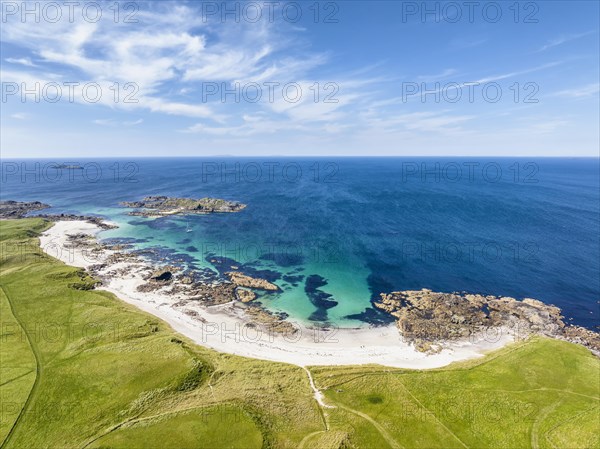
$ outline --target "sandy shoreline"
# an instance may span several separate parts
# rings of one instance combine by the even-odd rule
[[[131,269],[129,275],[112,275],[100,288],[114,294],[120,299],[167,322],[173,329],[189,338],[198,344],[221,352],[259,359],[289,363],[301,366],[322,365],[346,365],[377,364],[394,367],[420,369],[441,367],[456,361],[480,357],[486,352],[503,347],[514,339],[508,332],[502,332],[497,336],[472,342],[453,343],[437,354],[429,355],[419,352],[402,340],[395,325],[358,329],[332,329],[328,331],[321,331],[296,323],[299,330],[294,336],[283,337],[249,325],[249,321],[243,317],[242,308],[237,302],[220,306],[206,307],[199,304],[188,305],[184,308],[178,307],[176,298],[160,292],[140,293],[136,288],[144,282],[141,266],[138,271]],[[48,254],[70,265],[83,268],[105,261],[109,254],[103,253],[92,257],[67,245],[68,235],[79,234],[95,235],[102,230],[94,224],[82,221],[60,221],[40,236],[41,248]],[[128,268],[126,263],[116,263],[111,269],[116,270]],[[184,313],[192,308],[195,316]]]

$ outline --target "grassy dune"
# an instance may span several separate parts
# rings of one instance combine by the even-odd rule
[[[522,448],[600,448],[600,361],[585,349],[562,341],[537,338],[502,350],[480,361],[453,365],[449,368],[423,372],[376,368],[362,369],[316,368],[312,370],[317,384],[324,392],[329,403],[338,405],[344,416],[361,413],[370,417],[381,426],[380,436],[387,435],[404,447],[450,448],[473,447]],[[363,420],[355,433],[362,434]]]
[[[306,373],[298,367],[222,354],[194,345],[152,316],[139,311],[103,291],[85,290],[90,283],[82,273],[47,256],[38,249],[37,234],[50,225],[40,219],[0,221],[0,317],[2,344],[0,348],[0,443],[3,448],[153,448],[444,448],[581,448],[600,447],[600,361],[582,347],[547,339],[534,339],[499,351],[481,360],[432,371],[395,370],[376,366],[311,368],[317,386],[322,389],[331,408],[321,408],[314,399]]]

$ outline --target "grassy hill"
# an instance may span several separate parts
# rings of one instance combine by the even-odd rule
[[[305,370],[296,366],[229,356],[195,345],[159,320],[124,303],[107,292],[86,289],[92,282],[85,274],[41,253],[36,236],[51,224],[39,219],[0,221],[0,443],[3,448],[309,448],[579,448],[600,447],[600,361],[584,348],[555,340],[535,339],[500,350],[482,359],[437,370],[425,371],[398,370],[375,366],[311,368],[311,372],[329,407],[322,407],[315,401]]]

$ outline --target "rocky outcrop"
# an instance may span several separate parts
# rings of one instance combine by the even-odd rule
[[[234,284],[229,283],[211,284],[197,283],[190,289],[186,295],[190,300],[199,301],[208,306],[219,305],[229,303],[237,299],[236,292],[235,293],[236,288]]]
[[[415,344],[416,348],[424,352],[435,352],[441,350],[445,342],[464,339],[476,334],[481,334],[490,329],[503,327],[509,329],[520,338],[533,334],[540,334],[578,342],[596,352],[600,352],[600,340],[598,333],[565,324],[559,308],[530,298],[520,301],[513,298],[460,293],[439,293],[426,289],[415,291],[400,291],[381,295],[381,301],[373,303],[375,306],[389,313],[396,318],[399,330],[406,340]]]
[[[113,229],[117,228],[118,226],[108,223],[103,219],[99,217],[93,216],[80,215],[70,214],[40,214],[36,216],[52,221],[85,221],[89,223],[93,224],[104,230]]]
[[[32,202],[20,202],[8,200],[9,201],[0,201],[0,219],[17,219],[26,217],[31,212],[50,208],[51,206],[38,201]],[[96,225],[102,229],[115,229],[117,226],[107,223],[101,217],[70,214],[39,214],[35,216],[52,221],[86,221]]]
[[[163,284],[167,284],[173,281],[174,276],[174,272],[178,271],[178,268],[173,266],[167,266],[158,269],[154,271],[149,275],[148,280],[152,282],[155,282]]]
[[[226,274],[233,283],[239,287],[243,287],[263,290],[270,291],[279,291],[279,287],[276,285],[264,279],[250,277],[239,272],[228,272],[224,274]]]
[[[192,276],[185,274],[177,277],[177,281],[185,285],[190,285],[194,283],[194,280]]]
[[[172,266],[166,266],[154,270],[144,277],[147,282],[137,287],[138,292],[150,292],[158,290],[172,283],[174,279],[174,273],[180,270],[176,267]]]
[[[77,164],[55,164],[51,166],[53,167],[51,168],[58,169],[77,170],[82,170],[84,169],[81,165]]]
[[[251,323],[258,325],[266,329],[268,332],[290,336],[295,334],[298,330],[293,324],[286,320],[287,315],[274,313],[257,306],[249,306],[244,313],[251,319]]]
[[[16,219],[25,217],[29,213],[33,211],[43,210],[50,207],[49,205],[42,203],[38,201],[32,202],[20,202],[8,200],[9,201],[0,201],[0,219]]]
[[[149,196],[140,201],[122,202],[119,205],[135,209],[128,215],[154,217],[173,215],[224,213],[239,212],[247,206],[242,203],[212,198],[193,199],[189,198],[178,198],[163,196]]]
[[[568,341],[586,346],[594,351],[600,357],[600,333],[578,326],[571,325],[564,328],[561,337]]]
[[[250,302],[256,299],[256,294],[252,291],[241,288],[237,288],[236,291],[237,299],[244,303]]]
[[[125,252],[114,252],[107,257],[106,262],[107,264],[112,265],[119,263],[133,263],[140,262],[139,258],[136,254]]]

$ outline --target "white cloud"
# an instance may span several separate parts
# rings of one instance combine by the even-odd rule
[[[417,77],[418,80],[421,81],[427,82],[432,81],[436,81],[442,79],[444,79],[457,73],[458,73],[458,70],[450,68],[446,69],[439,73],[432,75],[422,75]]]
[[[324,57],[316,55],[292,57],[282,49],[293,41],[278,38],[279,29],[262,24],[236,23],[217,24],[215,28],[203,22],[197,13],[187,5],[165,5],[152,3],[137,14],[138,24],[115,24],[112,17],[103,18],[98,23],[68,23],[67,18],[57,23],[24,23],[18,20],[9,21],[2,27],[2,39],[35,54],[42,69],[52,63],[53,70],[61,72],[57,78],[63,81],[110,83],[134,83],[139,88],[137,104],[113,104],[104,100],[98,103],[113,108],[132,109],[144,109],[154,112],[197,118],[213,118],[218,121],[224,120],[225,114],[215,113],[213,105],[200,103],[200,97],[193,102],[175,101],[170,93],[174,90],[186,94],[195,90],[197,83],[207,81],[219,81],[228,82],[241,79],[265,80],[271,78],[283,78],[303,74],[308,70],[324,62]],[[30,60],[23,58],[12,58],[25,64]],[[43,78],[52,78],[47,74]]]
[[[544,45],[537,50],[538,52],[542,52],[554,47],[558,46],[571,41],[576,40],[589,35],[596,33],[596,31],[589,31],[582,33],[574,34],[562,35],[549,41]]]
[[[583,86],[577,88],[564,90],[560,91],[555,94],[557,96],[575,98],[583,98],[592,96],[596,96],[600,91],[600,83],[594,83]]]
[[[140,119],[132,121],[118,121],[114,119],[95,119],[97,120],[93,120],[93,123],[97,125],[104,126],[135,126],[141,124],[145,120],[141,119]]]
[[[1,32],[2,39],[21,53],[4,61],[17,65],[2,73],[2,80],[35,83],[75,81],[81,83],[98,82],[105,94],[95,107],[76,92],[75,102],[97,108],[92,117],[119,117],[91,120],[97,126],[134,127],[144,123],[145,113],[162,114],[182,118],[178,124],[170,125],[176,120],[165,120],[166,125],[180,131],[170,134],[194,143],[205,136],[210,143],[221,144],[248,142],[258,147],[270,138],[291,145],[312,140],[316,149],[322,141],[337,142],[336,147],[361,144],[367,149],[373,142],[392,145],[416,142],[421,136],[424,142],[462,145],[461,139],[447,138],[464,136],[479,129],[482,105],[452,105],[453,110],[444,110],[440,104],[431,104],[431,110],[423,111],[424,105],[417,101],[409,105],[399,96],[404,68],[388,67],[389,62],[356,61],[360,69],[350,70],[348,61],[354,56],[350,47],[345,54],[331,54],[306,42],[306,31],[288,24],[204,23],[194,9],[196,3],[147,2],[136,16],[138,24],[115,24],[110,16],[97,23],[24,24],[19,21],[3,24]],[[201,97],[202,83],[211,81],[227,86],[235,83],[294,82],[301,86],[304,96],[297,102],[286,101],[278,89],[274,101],[267,101],[266,91],[258,103],[227,101],[222,103],[218,94],[205,103]],[[473,82],[483,84],[552,68],[563,62],[553,62],[521,70],[511,67],[493,73],[486,67]],[[415,78],[423,82],[447,79],[464,73],[465,66],[455,65],[456,60],[447,60],[448,64]],[[561,91],[555,95],[581,98],[598,93],[598,84]],[[124,103],[124,85],[131,82],[137,86],[134,103]],[[486,39],[449,41],[448,45],[463,48],[481,45]],[[325,97],[333,91],[324,89],[329,81],[340,87],[333,97],[338,102],[325,102]],[[547,134],[562,124],[556,122],[531,128]],[[114,102],[111,87],[116,81],[121,85],[120,101]],[[319,82],[319,100],[315,101],[312,86]],[[564,38],[548,44],[547,49],[568,40]],[[111,135],[98,129],[97,135]]]
[[[117,124],[117,122],[115,120],[111,119],[97,119],[92,121],[94,122],[92,123],[102,126],[116,126]]]
[[[10,63],[13,64],[18,64],[23,65],[29,67],[37,67],[39,66],[32,62],[30,58],[23,57],[25,58],[5,58],[5,61]]]

